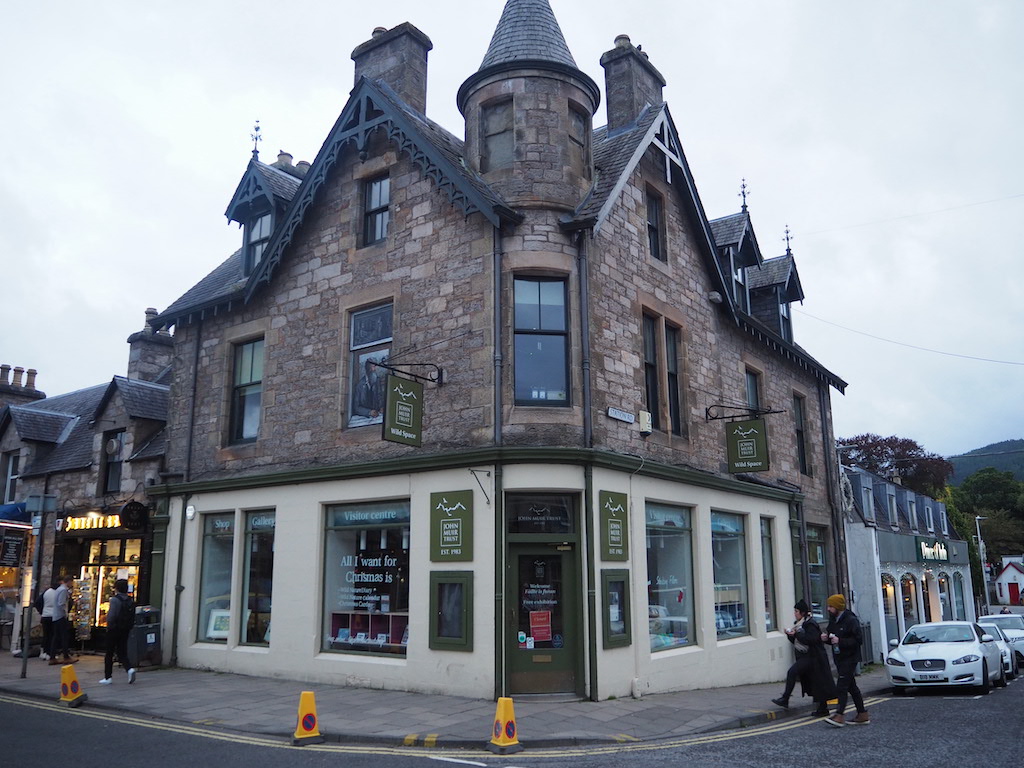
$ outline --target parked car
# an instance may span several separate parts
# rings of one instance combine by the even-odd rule
[[[992,635],[985,634],[977,623],[962,621],[944,621],[914,625],[909,628],[901,641],[892,640],[885,664],[894,695],[901,695],[908,687],[949,686],[972,686],[987,694],[992,684],[1005,687],[1007,683],[1000,650]]]
[[[979,622],[979,625],[985,633],[993,636],[995,643],[999,646],[1004,670],[1008,679],[1016,679],[1019,667],[1016,653],[1012,642],[999,626],[993,623],[985,623]]]
[[[1010,638],[1016,653],[1019,668],[1024,666],[1024,616],[1016,614],[997,614],[980,616],[977,621],[986,623],[995,624]]]

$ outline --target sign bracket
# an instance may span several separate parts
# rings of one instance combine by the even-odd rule
[[[706,421],[733,419],[754,419],[766,415],[781,414],[787,412],[784,410],[765,408],[738,407],[721,404],[712,404],[705,409]]]
[[[441,368],[435,364],[429,363],[401,363],[397,365],[381,362],[376,362],[376,366],[387,370],[391,372],[401,374],[417,380],[432,383],[436,383],[439,387],[443,385],[444,376]],[[432,375],[424,376],[404,370],[403,367],[428,367],[434,369]]]

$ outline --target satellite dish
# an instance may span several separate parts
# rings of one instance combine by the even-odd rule
[[[107,440],[105,447],[106,454],[112,456],[119,453],[122,445],[121,440],[115,437]]]

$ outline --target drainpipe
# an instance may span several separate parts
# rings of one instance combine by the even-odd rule
[[[583,230],[577,233],[579,285],[580,289],[580,315],[583,391],[583,443],[585,448],[591,448],[593,444],[593,418],[591,398],[591,377],[589,307],[589,281],[588,240],[591,230]]]
[[[507,550],[505,544],[505,530],[503,516],[503,469],[500,460],[494,466],[494,484],[493,489],[494,505],[495,547],[494,600],[495,622],[495,699],[506,696],[506,646],[507,620],[505,602]]]
[[[494,446],[502,446],[503,401],[502,397],[503,375],[503,342],[501,318],[502,312],[502,296],[501,287],[503,244],[501,231],[500,227],[494,226],[493,231],[493,245],[492,260],[494,305],[493,326],[494,396]]]
[[[836,571],[838,591],[849,596],[848,558],[845,549],[844,515],[838,509],[836,497],[836,485],[838,478],[836,467],[834,463],[835,453],[835,442],[830,438],[826,416],[828,412],[826,391],[819,380],[817,387],[826,478],[827,495],[832,523],[833,544],[836,555]]]
[[[176,555],[176,576],[172,624],[170,667],[177,666],[177,657],[181,596],[185,588],[182,583],[183,569],[183,550],[185,541],[186,509],[191,494],[185,493],[182,498],[179,514],[179,537]],[[192,448],[193,444],[196,409],[198,371],[202,336],[202,318],[197,323],[192,372],[190,409],[187,435],[186,456],[184,480],[187,482],[191,480]]]
[[[585,549],[582,554],[586,558],[588,620],[588,650],[590,699],[598,702],[598,652],[597,641],[599,628],[596,606],[595,562],[597,555],[593,540],[594,527],[593,500],[594,495],[593,482],[593,465],[588,461],[585,466],[585,512],[583,516],[584,530],[582,539]]]

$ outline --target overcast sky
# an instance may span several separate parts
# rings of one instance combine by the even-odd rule
[[[599,58],[621,32],[642,48],[669,82],[665,93],[709,218],[737,212],[741,178],[748,180],[750,210],[764,256],[781,255],[788,224],[806,299],[794,315],[796,341],[849,384],[846,396],[833,392],[835,430],[840,437],[869,432],[913,438],[930,451],[950,455],[1024,435],[1024,289],[1020,227],[1024,217],[1024,157],[1020,135],[1024,112],[1024,3],[1019,0],[862,0],[856,3],[759,0],[550,0],[577,64],[603,87]],[[248,160],[253,120],[261,122],[263,161],[289,150],[297,160],[313,160],[353,86],[351,51],[378,27],[410,21],[432,38],[427,114],[460,137],[464,129],[454,101],[458,86],[480,66],[504,0],[392,0],[373,9],[360,2],[181,0],[169,3],[55,1],[7,5],[0,80],[5,103],[0,135],[4,156],[0,185],[0,362],[39,370],[37,387],[54,396],[125,374],[128,335],[143,328],[146,307],[165,308],[240,246],[242,233],[222,215]],[[606,122],[603,103],[594,124]]]

